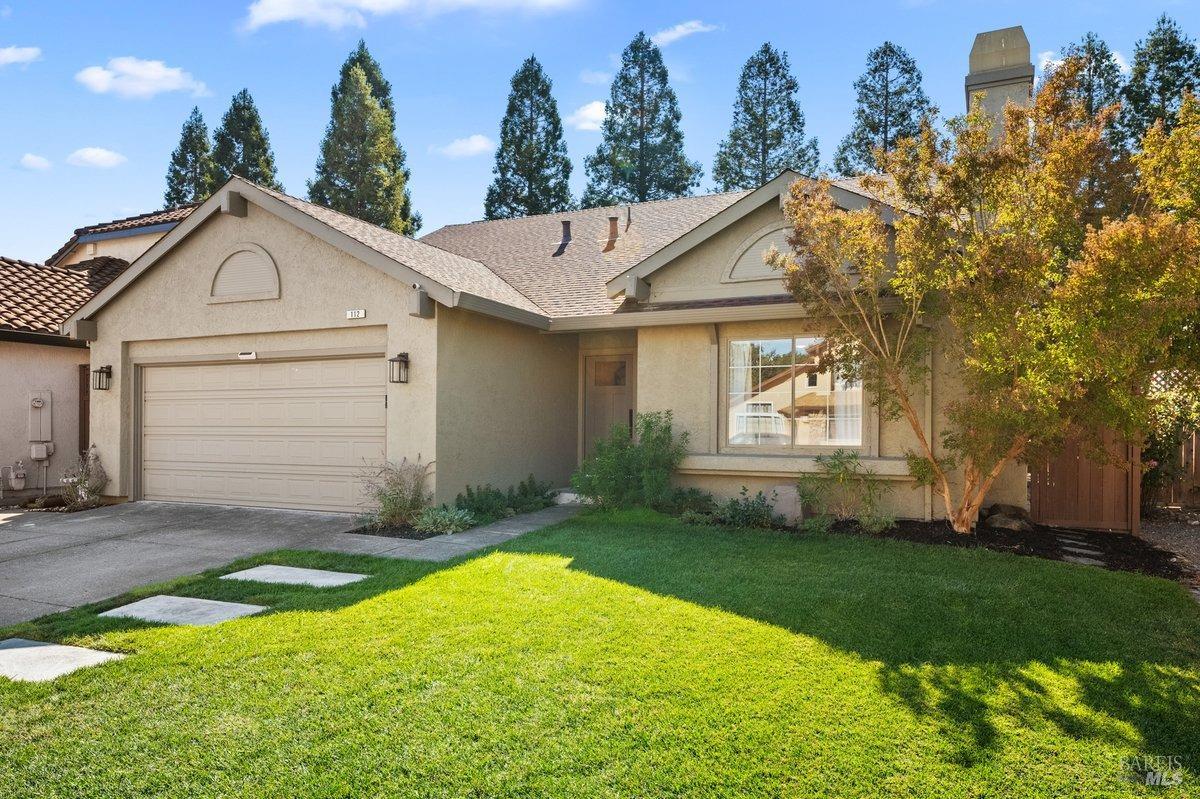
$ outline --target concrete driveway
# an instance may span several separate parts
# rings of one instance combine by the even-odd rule
[[[331,538],[356,526],[352,515],[171,503],[135,502],[78,513],[0,513],[0,627],[118,595],[137,586],[190,574],[223,565],[244,556],[282,548],[327,548]]]

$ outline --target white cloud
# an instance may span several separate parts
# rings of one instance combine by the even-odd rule
[[[34,47],[7,46],[0,48],[0,67],[6,66],[10,64],[27,64],[40,59],[42,52],[40,48]]]
[[[1121,73],[1126,76],[1130,74],[1131,70],[1131,66],[1124,54],[1119,51],[1112,51],[1113,57],[1116,62]]]
[[[603,85],[609,83],[612,78],[612,74],[601,70],[583,69],[580,74],[580,80],[586,84],[599,85]]]
[[[123,155],[114,151],[98,147],[86,147],[73,151],[67,158],[67,163],[76,166],[108,169],[118,166],[126,162],[127,158]]]
[[[51,161],[42,156],[31,153],[25,153],[19,160],[19,165],[24,169],[32,171],[43,171],[51,168]]]
[[[306,25],[339,29],[347,27],[365,27],[367,15],[378,16],[399,13],[428,16],[457,11],[472,10],[487,12],[506,11],[553,11],[577,5],[580,0],[254,0],[247,9],[247,15],[242,24],[243,30],[252,31],[268,25],[289,22],[299,22]]]
[[[474,134],[465,138],[456,139],[448,144],[434,149],[435,151],[447,157],[456,159],[473,157],[491,152],[495,149],[495,144],[486,136],[479,134]]]
[[[109,59],[107,66],[89,66],[78,72],[75,77],[77,81],[93,92],[101,94],[112,93],[124,98],[147,99],[164,92],[187,91],[193,96],[205,96],[210,93],[206,85],[181,68],[168,66],[161,60],[146,60],[128,56]]]
[[[654,34],[651,38],[652,42],[661,47],[665,47],[677,41],[695,34],[716,31],[718,26],[705,23],[700,20],[690,20],[660,31]]]
[[[567,123],[578,130],[587,131],[595,131],[600,129],[605,116],[605,101],[596,100],[583,105],[567,117]]]

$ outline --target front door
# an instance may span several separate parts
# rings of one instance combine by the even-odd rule
[[[631,354],[589,356],[585,358],[584,381],[584,456],[590,456],[593,452],[597,441],[607,437],[615,426],[632,431],[634,418],[635,384],[635,357]]]

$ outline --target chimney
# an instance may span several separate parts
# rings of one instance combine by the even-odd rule
[[[625,229],[628,231],[632,223],[632,204],[625,206],[626,216]]]
[[[983,94],[982,107],[994,119],[993,138],[998,137],[1003,130],[1003,110],[1009,100],[1021,106],[1028,106],[1032,98],[1034,70],[1030,57],[1030,45],[1021,25],[977,34],[969,58],[969,71],[965,81],[966,104],[969,110],[976,95]]]
[[[553,257],[561,256],[566,249],[571,240],[571,221],[565,219],[560,221],[562,226],[561,240],[557,249],[553,254]]]
[[[618,237],[619,223],[619,216],[608,216],[608,237],[602,252],[610,252],[615,246]]]

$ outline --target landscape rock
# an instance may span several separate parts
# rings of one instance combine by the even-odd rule
[[[992,513],[983,522],[984,526],[993,529],[999,529],[1023,532],[1032,530],[1033,526],[1027,519],[1002,513]]]
[[[1019,506],[1001,503],[995,503],[987,508],[984,515],[989,518],[994,515],[1000,515],[1024,520],[1028,522],[1032,521],[1028,510]]]

